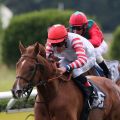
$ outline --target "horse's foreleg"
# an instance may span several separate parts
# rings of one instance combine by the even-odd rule
[[[50,120],[48,113],[48,112],[44,103],[35,103],[34,110],[35,120]]]
[[[73,109],[73,112],[71,109],[71,111],[63,109],[56,111],[55,114],[55,119],[53,120],[80,120],[76,117],[79,117],[77,115],[77,111],[76,113]]]

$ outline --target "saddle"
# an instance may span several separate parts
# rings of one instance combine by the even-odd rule
[[[91,109],[96,109],[97,108],[101,109],[105,107],[104,106],[105,95],[98,86],[96,86],[94,82],[91,80],[89,79],[91,78],[87,78],[90,83],[93,87],[94,91],[93,89],[94,93],[93,92],[94,95],[93,96],[91,95],[89,98],[87,97],[86,96],[85,86],[79,81],[77,83],[74,79],[74,82],[76,82],[76,85],[82,90],[84,97],[84,104],[82,113],[81,120],[88,120],[88,116]],[[72,78],[73,80],[72,75],[73,74],[69,75],[71,74],[65,74],[65,78],[66,76],[68,80],[67,81]]]

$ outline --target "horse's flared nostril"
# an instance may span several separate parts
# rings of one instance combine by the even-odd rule
[[[22,95],[22,90],[16,90],[12,89],[11,91],[13,96],[13,98],[17,99],[21,97]]]
[[[17,90],[16,93],[16,94],[19,99],[22,95],[22,90]]]

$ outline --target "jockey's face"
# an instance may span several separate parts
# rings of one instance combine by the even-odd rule
[[[65,44],[67,43],[64,41],[63,42],[55,44],[52,44],[53,48],[59,53],[63,52],[65,50],[66,46]]]
[[[65,49],[65,45],[61,46],[63,47],[56,47],[56,51],[59,53],[63,52]]]
[[[83,31],[84,30],[73,30],[73,34],[74,33],[82,35]]]
[[[72,26],[72,29],[73,33],[79,34],[82,35],[83,31],[83,26]]]

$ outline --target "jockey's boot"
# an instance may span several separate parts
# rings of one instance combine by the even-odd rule
[[[85,76],[81,75],[75,78],[74,79],[74,80],[77,84],[83,91],[83,92],[87,99],[91,98],[92,96],[94,99],[95,95],[94,88],[90,83]]]
[[[102,69],[104,73],[104,74],[106,77],[107,78],[111,78],[111,74],[105,62],[103,60],[102,62],[98,64]]]
[[[85,95],[85,101],[84,99],[85,103],[85,106],[89,106],[89,109],[91,109],[91,106],[95,97],[96,99],[98,97],[95,93],[94,88],[91,84],[87,79],[85,76],[81,75],[73,79],[79,88],[81,88],[83,92],[84,97]]]
[[[94,88],[88,80],[85,84],[84,82],[85,91],[88,99],[92,99],[92,100],[98,96],[95,94]]]

